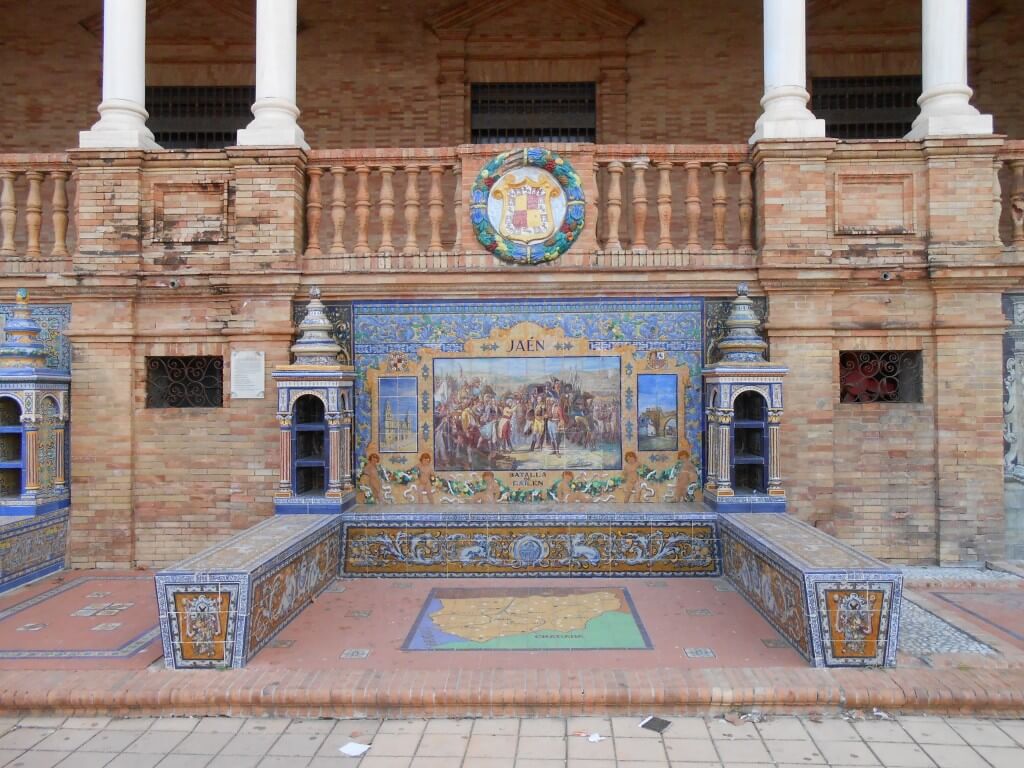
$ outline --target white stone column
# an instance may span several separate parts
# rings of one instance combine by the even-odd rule
[[[308,150],[303,131],[297,124],[299,113],[296,101],[297,0],[257,0],[256,37],[256,100],[252,107],[254,119],[246,128],[238,131],[238,144],[242,146],[296,146]]]
[[[820,138],[825,136],[825,121],[817,119],[808,108],[809,95],[806,89],[806,17],[805,0],[764,0],[764,67],[765,91],[761,103],[764,111],[757,121],[750,143],[765,139],[791,139]]]
[[[103,23],[103,53],[102,100],[98,108],[100,119],[90,130],[80,132],[79,146],[83,148],[125,148],[160,149],[146,123],[148,115],[145,109],[145,46],[146,0],[104,0]]]
[[[918,100],[921,110],[906,138],[919,139],[929,136],[984,135],[993,133],[992,115],[983,115],[969,103],[973,91],[967,84],[967,49],[968,15],[967,0],[923,0],[922,19],[922,94]]]

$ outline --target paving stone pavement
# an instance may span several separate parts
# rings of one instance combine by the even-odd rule
[[[393,720],[353,720],[202,717],[164,718],[46,717],[0,718],[0,766],[7,768],[301,768],[649,768],[794,768],[798,766],[830,766],[834,768],[1022,768],[1024,764],[1024,721],[917,716],[877,719],[804,716],[773,716],[756,723],[730,718],[667,717],[672,723],[662,735],[639,727],[640,718],[619,717]],[[368,753],[360,758],[342,756],[338,749],[350,741],[372,745]],[[595,732],[605,738],[591,742],[587,736]]]

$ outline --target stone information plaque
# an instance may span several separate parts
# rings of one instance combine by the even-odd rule
[[[242,350],[233,350],[231,354],[231,399],[263,399],[265,394],[265,355],[264,351]]]

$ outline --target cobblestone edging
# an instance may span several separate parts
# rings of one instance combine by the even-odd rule
[[[755,707],[772,711],[833,711],[848,709],[1024,716],[1024,669],[885,669],[860,670],[767,668],[685,670],[671,669],[578,671],[540,670],[474,670],[453,668],[439,671],[369,670],[354,672],[324,671],[252,670],[175,672],[158,669],[130,672],[0,671],[0,714],[124,715],[231,714],[292,716],[389,717],[605,714],[649,714],[651,710],[699,714],[739,707]]]

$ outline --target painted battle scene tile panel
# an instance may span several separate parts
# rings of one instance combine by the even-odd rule
[[[436,588],[431,590],[402,648],[406,651],[475,650],[649,650],[652,645],[627,588],[614,586],[574,587]]]
[[[434,360],[434,465],[437,470],[614,470],[621,468],[620,391],[620,359],[616,357],[550,357],[455,358]]]
[[[695,498],[700,474],[700,375],[702,350],[702,303],[700,299],[602,300],[355,303],[353,309],[356,386],[356,462],[360,500],[368,504],[426,504],[500,501],[675,502]],[[396,425],[390,390],[395,378],[418,379],[417,446],[400,453],[382,451],[383,422]],[[655,380],[666,394],[675,388],[675,403],[663,402],[662,434],[648,441],[652,412],[641,418],[637,411],[639,394],[650,400]],[[645,382],[642,394],[639,377],[656,373],[662,378]]]
[[[808,659],[812,659],[804,586],[802,582],[779,565],[752,548],[729,529],[722,528],[723,571],[759,612]]]
[[[93,571],[76,573],[74,577],[52,576],[4,595],[0,602],[0,669],[141,669],[160,657],[160,638],[152,576],[148,574]]]

